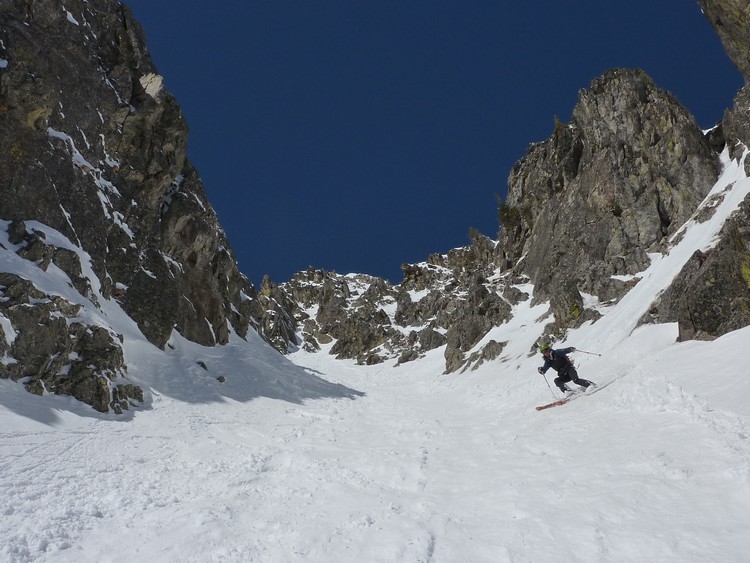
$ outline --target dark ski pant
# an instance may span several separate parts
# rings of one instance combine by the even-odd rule
[[[587,380],[579,378],[576,369],[573,367],[568,367],[567,369],[558,371],[558,376],[554,380],[555,385],[563,392],[565,392],[565,383],[572,381],[574,383],[587,389],[592,383]]]

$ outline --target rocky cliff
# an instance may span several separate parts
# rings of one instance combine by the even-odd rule
[[[720,38],[729,57],[741,73],[745,81],[745,85],[736,96],[734,106],[726,111],[721,124],[721,136],[725,139],[733,157],[739,158],[750,137],[750,75],[750,5],[742,0],[697,0],[704,14]]]
[[[156,347],[164,347],[173,329],[192,341],[209,346],[225,343],[231,330],[243,336],[249,327],[262,328],[268,319],[266,303],[237,268],[235,258],[207,198],[199,176],[186,157],[188,129],[178,105],[151,62],[142,31],[125,6],[113,0],[1,1],[0,21],[0,215],[8,237],[0,251],[17,255],[43,271],[59,267],[85,303],[99,308],[113,299]],[[2,328],[0,377],[24,381],[29,390],[72,394],[103,411],[128,405],[123,396],[137,400],[142,393],[124,381],[126,371],[119,345],[120,336],[80,318],[81,306],[35,285],[15,269],[6,268],[0,279]]]
[[[592,294],[604,301],[619,298],[629,286],[621,279],[641,272],[650,263],[647,253],[657,251],[667,238],[690,217],[717,179],[719,168],[717,155],[689,112],[670,94],[656,87],[648,76],[640,70],[616,69],[593,81],[591,87],[581,92],[570,124],[558,124],[550,139],[531,147],[525,157],[514,166],[509,178],[507,199],[501,206],[501,227],[499,238],[503,251],[503,266],[528,275],[535,284],[538,299],[552,299],[556,319],[561,328],[583,321],[581,292]]]
[[[685,266],[673,285],[654,307],[653,313],[660,321],[677,320],[681,339],[699,338],[710,339],[750,324],[750,200],[746,199],[727,221],[715,246],[707,253],[698,251]],[[736,0],[698,0],[699,5],[721,39],[727,54],[744,77],[745,85],[735,98],[733,107],[727,110],[714,135],[723,141],[730,157],[741,162],[750,147],[750,43],[750,4]],[[750,176],[750,163],[745,157],[744,162],[745,172]],[[726,194],[716,194],[717,199],[724,198]]]
[[[241,337],[255,329],[280,352],[299,346],[368,364],[389,361],[405,364],[429,353],[443,353],[446,372],[456,372],[501,357],[506,343],[490,339],[491,329],[512,319],[515,306],[524,301],[549,305],[543,318],[550,339],[598,316],[596,304],[618,301],[634,287],[655,254],[666,253],[686,220],[705,220],[723,194],[706,197],[728,159],[743,159],[750,136],[750,92],[744,87],[718,127],[704,134],[686,108],[638,69],[612,69],[581,91],[570,123],[556,123],[549,140],[533,144],[509,173],[507,198],[500,203],[498,240],[471,231],[469,245],[403,267],[404,281],[394,286],[379,278],[310,269],[279,285],[266,278],[258,290],[241,274],[198,175],[186,157],[188,125],[152,63],[141,30],[125,6],[113,0],[0,0],[0,333],[0,377],[21,381],[30,392],[70,394],[104,412],[137,406],[144,392],[129,381],[121,344],[125,337],[110,320],[122,314],[156,347],[164,348],[173,332],[204,346],[222,346],[233,332]],[[681,338],[712,338],[750,323],[750,203],[746,202],[727,221],[715,244],[696,253],[651,309],[642,322],[678,322]],[[746,79],[750,70],[749,8],[739,1],[698,1]]]
[[[520,280],[497,275],[495,263],[496,243],[478,233],[473,233],[471,246],[454,250],[445,255],[433,255],[424,263],[403,265],[404,281],[394,287],[379,278],[363,275],[343,275],[312,269],[297,275],[291,281],[274,288],[292,304],[291,310],[302,335],[303,346],[309,350],[319,350],[322,344],[331,344],[330,352],[340,358],[356,359],[359,363],[372,364],[391,359],[404,363],[417,359],[429,351],[443,347],[447,371],[454,371],[470,362],[483,361],[497,356],[501,348],[496,342],[483,358],[468,358],[464,355],[493,327],[510,318],[512,302],[529,297],[513,287]]]

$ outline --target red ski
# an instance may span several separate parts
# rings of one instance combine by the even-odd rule
[[[595,386],[585,391],[576,391],[560,399],[548,404],[535,407],[537,411],[545,410],[546,409],[557,406],[561,406],[579,397],[591,395],[600,391],[613,383],[623,377],[623,375],[619,375],[613,379],[602,384],[592,384]]]
[[[538,411],[557,406],[561,406],[567,403],[587,394],[592,394],[599,387],[595,387],[587,392],[582,390],[578,390],[570,392],[562,398],[551,403],[544,405],[535,407],[537,411]]]
[[[552,407],[559,406],[566,404],[572,397],[568,398],[566,398],[557,400],[551,403],[544,405],[535,407],[537,411],[539,411],[547,409]]]

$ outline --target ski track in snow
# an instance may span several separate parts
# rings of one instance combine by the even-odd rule
[[[574,353],[581,376],[608,387],[560,407],[536,413],[534,406],[550,401],[551,392],[535,369],[542,361],[528,353],[542,332],[543,306],[517,305],[513,322],[494,329],[485,337],[508,342],[501,359],[463,374],[444,375],[441,349],[405,366],[357,366],[322,353],[295,352],[289,361],[257,343],[234,340],[223,349],[204,349],[174,337],[172,350],[163,354],[139,340],[132,326],[110,302],[103,313],[125,334],[130,377],[147,388],[147,405],[123,418],[92,413],[66,397],[32,397],[18,384],[0,380],[0,561],[12,562],[427,562],[540,562],[745,561],[750,547],[750,382],[743,370],[750,326],[711,342],[676,343],[676,324],[634,327],[638,318],[691,254],[690,245],[706,245],[748,189],[748,182],[729,164],[722,181],[735,185],[709,222],[691,225],[667,258],[655,260],[631,293],[596,323],[570,332],[567,344],[603,353],[602,357]],[[195,365],[203,360],[212,374],[227,374],[224,386]],[[30,279],[37,275],[19,262]]]

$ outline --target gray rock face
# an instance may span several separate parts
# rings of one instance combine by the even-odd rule
[[[382,279],[365,275],[354,275],[344,276],[322,270],[309,269],[296,275],[293,279],[279,287],[284,296],[281,300],[290,305],[297,326],[302,326],[302,339],[306,350],[318,350],[323,345],[333,343],[330,352],[340,358],[356,359],[360,364],[374,364],[382,362],[385,354],[389,354],[395,343],[403,339],[402,334],[394,328],[391,319],[385,311],[394,301],[395,290]]]
[[[472,232],[470,246],[452,250],[446,255],[432,255],[425,264],[403,264],[404,282],[393,287],[382,279],[364,275],[342,275],[313,269],[298,274],[289,282],[278,287],[285,295],[279,300],[291,304],[296,324],[301,330],[303,345],[307,350],[316,351],[331,343],[329,352],[340,358],[354,359],[360,364],[374,364],[393,358],[404,364],[419,358],[429,351],[445,345],[446,373],[477,365],[501,351],[502,347],[495,342],[489,342],[487,351],[467,355],[492,327],[500,324],[509,318],[513,299],[529,298],[506,280],[490,282],[487,278],[495,273],[498,256],[496,243],[476,232]]]
[[[746,86],[740,90],[734,101],[734,107],[726,111],[722,123],[722,134],[726,139],[727,145],[733,157],[739,158],[750,141],[750,90],[747,85],[750,81],[750,6],[745,0],[697,0],[702,11],[720,38],[729,57],[743,76]],[[750,163],[746,163],[746,170],[750,173]]]
[[[582,319],[580,291],[584,291],[605,300],[618,299],[628,287],[611,276],[636,274],[649,264],[646,252],[658,250],[664,240],[689,218],[715,181],[718,173],[718,157],[690,114],[668,93],[655,87],[651,79],[639,70],[616,69],[595,80],[589,89],[582,91],[570,125],[558,124],[551,138],[530,148],[527,156],[515,165],[510,175],[508,196],[500,211],[501,227],[499,238],[503,249],[503,265],[528,275],[536,285],[537,297],[561,300],[555,313],[562,326],[573,326]]]
[[[283,291],[266,276],[262,281],[260,293],[257,298],[263,308],[259,320],[261,332],[267,341],[279,351],[285,352],[288,346],[297,344],[297,340],[295,335],[296,325],[295,319],[291,316],[291,312],[295,305]]]
[[[735,98],[733,107],[725,112],[721,125],[721,133],[725,141],[731,157],[739,160],[750,142],[750,87],[746,86],[740,90]],[[750,164],[746,160],[745,167],[746,173],[750,174]]]
[[[750,5],[744,0],[698,0],[698,4],[706,17],[720,38],[729,57],[745,78],[746,82],[750,81]]]
[[[724,225],[717,244],[706,252],[696,251],[672,284],[652,307],[643,322],[678,322],[680,339],[712,339],[750,324],[750,201],[746,200]],[[750,79],[750,5],[743,1],[733,0],[698,0],[699,5],[721,40],[729,57],[741,72],[747,85]],[[740,159],[750,145],[750,89],[746,85],[736,96],[733,108],[727,110],[721,123],[714,134],[715,139],[725,142],[731,158]],[[750,174],[750,163],[745,161],[745,172]]]
[[[741,328],[750,325],[750,198],[746,198],[745,202],[723,227],[719,244],[705,256],[696,259],[697,264],[688,264],[687,270],[695,270],[677,279],[687,287],[677,303],[677,317],[680,339],[711,339]]]
[[[8,232],[12,244],[24,243],[17,254],[45,269],[51,261],[64,271],[82,296],[91,298],[90,281],[82,273],[75,252],[48,244],[23,228],[22,222],[38,221],[54,229],[87,253],[103,299],[116,299],[153,345],[163,348],[173,329],[192,341],[206,345],[227,343],[230,328],[243,337],[251,326],[262,332],[267,314],[251,283],[237,269],[235,258],[206,196],[199,176],[186,157],[188,127],[174,98],[166,90],[150,59],[142,31],[125,6],[114,0],[5,1],[0,14],[0,149],[0,220],[17,220]],[[1,376],[47,377],[29,358],[19,354],[14,370],[0,372]],[[78,393],[98,408],[108,403],[101,389]],[[284,351],[288,344],[273,324],[268,340]],[[102,359],[91,362],[124,375],[124,369],[110,367],[104,351]],[[10,316],[15,331],[24,323],[20,308]],[[54,391],[76,394],[71,386],[56,382]],[[49,330],[59,333],[53,322]],[[103,373],[91,374],[92,381]],[[68,349],[60,344],[60,354]]]
[[[747,198],[740,207],[726,222],[721,232],[718,245],[704,253],[697,250],[678,275],[672,284],[652,307],[643,322],[678,322],[679,340],[701,339],[710,340],[734,330],[750,325],[750,198]]]
[[[88,325],[76,318],[81,308],[58,296],[49,296],[36,289],[31,282],[11,274],[0,274],[0,287],[2,294],[0,301],[0,314],[9,321],[14,334],[2,334],[0,341],[0,378],[22,380],[29,392],[41,394],[45,391],[69,395],[91,405],[100,412],[107,412],[111,407],[116,413],[129,408],[133,401],[143,401],[143,393],[138,387],[121,382],[127,371],[117,335],[100,326]]]

